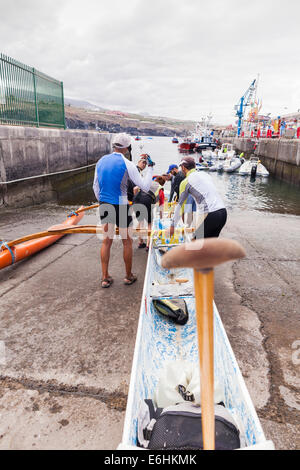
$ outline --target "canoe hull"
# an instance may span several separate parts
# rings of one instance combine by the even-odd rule
[[[152,304],[153,282],[170,282],[168,271],[162,270],[157,262],[157,252],[151,242],[148,260],[140,313],[127,407],[122,442],[119,448],[123,449],[137,445],[137,425],[139,410],[139,404],[146,398],[153,398],[160,373],[169,361],[186,360],[193,363],[198,367],[198,352],[195,307],[195,301],[193,294],[181,296],[186,301],[189,312],[189,320],[185,326],[176,325],[161,317],[154,309]],[[214,362],[215,376],[222,388],[225,405],[239,424],[239,428],[243,430],[244,441],[242,447],[245,448],[257,445],[267,447],[267,442],[231,347],[217,309],[214,304],[214,335],[215,341]],[[176,277],[186,278],[192,283],[192,270],[182,269],[176,273]],[[174,291],[180,296],[180,288],[174,284]]]
[[[53,235],[21,243],[13,248],[12,249],[14,256],[14,261],[10,252],[10,251],[6,249],[0,252],[0,269],[7,267],[32,255],[40,251],[53,244],[58,240],[64,236],[64,234],[60,235]],[[73,215],[67,218],[62,224],[68,226],[77,224],[82,218],[85,212],[82,212],[77,215]]]

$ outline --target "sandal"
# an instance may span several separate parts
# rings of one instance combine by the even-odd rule
[[[139,243],[138,248],[141,249],[146,248],[146,244],[144,243]]]
[[[104,288],[108,288],[112,285],[113,281],[113,279],[109,276],[110,277],[101,280],[101,287]]]
[[[137,278],[138,277],[132,274],[131,276],[125,278],[124,280],[124,284],[127,285],[132,285],[135,281],[136,283]]]

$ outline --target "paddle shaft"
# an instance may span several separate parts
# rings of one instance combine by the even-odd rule
[[[102,226],[92,225],[80,225],[78,226],[64,227],[57,229],[50,229],[25,236],[18,239],[13,240],[7,243],[8,247],[12,247],[21,243],[36,239],[53,235],[68,234],[82,233],[91,234],[101,234],[105,233]],[[142,236],[146,236],[156,233],[151,230],[135,228],[135,229],[130,230],[130,233],[134,233]],[[192,233],[194,229],[189,228],[183,229],[180,228],[179,231],[185,231],[188,233]],[[116,234],[119,234],[119,230],[116,228]],[[163,232],[162,230],[158,230],[157,233]]]
[[[200,368],[202,425],[203,443],[204,450],[215,450],[215,428],[214,405],[214,347],[213,324],[213,309],[214,287],[214,273],[212,268],[206,272],[194,270],[194,279],[198,340],[198,344]]]
[[[84,212],[88,210],[95,209],[93,208],[98,208],[99,206],[99,204],[96,204],[86,207],[81,208],[77,210],[76,209],[76,213],[79,213]]]

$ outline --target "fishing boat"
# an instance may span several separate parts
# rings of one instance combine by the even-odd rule
[[[170,248],[170,240],[163,238],[159,240],[152,238],[148,258],[140,311],[139,321],[134,354],[122,441],[118,448],[120,450],[139,450],[137,437],[139,410],[144,399],[153,399],[158,383],[160,374],[168,363],[184,359],[198,367],[198,360],[197,333],[193,284],[193,273],[191,269],[166,270],[161,268],[160,260],[161,254],[161,248]],[[273,443],[266,439],[227,336],[215,304],[214,305],[214,374],[220,385],[224,404],[231,414],[238,426],[241,436],[241,449],[274,449]],[[189,314],[189,321],[184,325],[177,325],[162,317],[156,310],[153,304],[153,299],[172,299],[179,298],[185,300]],[[169,227],[170,219],[163,219],[159,222],[156,218],[154,222],[154,227]],[[175,278],[184,278],[187,282],[183,284],[176,283]],[[182,235],[175,243],[182,243],[188,235]]]
[[[196,145],[196,142],[193,141],[191,137],[188,137],[184,139],[183,142],[178,145],[178,148],[180,152],[193,152],[194,149]]]
[[[206,149],[215,150],[217,146],[217,144],[214,140],[212,136],[208,135],[204,135],[204,136],[199,137],[198,141],[196,144],[195,148],[195,152],[201,152]]]
[[[239,170],[239,174],[243,176],[254,176],[267,177],[269,176],[269,172],[257,157],[251,157],[250,159],[245,161],[242,165]]]
[[[63,236],[63,234],[59,235],[48,235],[50,236],[30,240],[14,244],[6,243],[2,242],[2,244],[0,247],[0,269],[4,268],[11,265],[32,255],[40,251],[53,244]],[[77,212],[72,212],[68,218],[61,224],[67,227],[70,226],[75,225],[81,220],[84,214],[84,213],[81,207]]]

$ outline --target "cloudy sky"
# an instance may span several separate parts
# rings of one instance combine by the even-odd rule
[[[197,120],[211,112],[218,123],[231,123],[235,121],[233,109],[252,81],[260,74],[258,94],[262,99],[262,113],[274,115],[297,111],[300,107],[300,89],[299,32],[300,4],[298,0],[186,0],[0,0],[0,51],[64,82],[65,97],[89,101],[104,107],[132,112],[147,112],[151,114]]]

